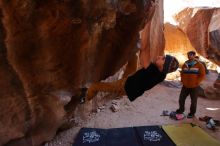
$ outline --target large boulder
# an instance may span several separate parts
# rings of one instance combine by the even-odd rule
[[[40,92],[45,93],[49,91],[60,89],[67,89],[71,90],[83,86],[88,82],[98,81],[107,77],[115,73],[121,66],[125,64],[129,57],[137,51],[136,46],[135,48],[139,30],[144,26],[146,13],[151,4],[149,0],[145,4],[140,1],[132,1],[128,0],[122,1],[105,1],[101,0],[89,1],[78,0],[66,1],[55,1],[51,0],[45,1],[24,0],[18,1],[1,1],[1,5],[3,14],[3,23],[7,33],[6,41],[8,59],[18,74],[23,83],[27,95],[36,94]]]
[[[184,31],[177,26],[167,23],[165,24],[164,25],[164,33],[166,42],[165,45],[165,52],[172,55],[176,56],[181,65],[188,59],[187,56],[187,52],[193,50],[195,51],[195,49],[191,44],[187,36]]]
[[[218,76],[216,80],[215,80],[213,85],[212,86],[208,86],[208,87],[204,89],[205,97],[209,98],[210,99],[218,99],[219,101],[220,97],[220,74],[218,74]]]
[[[182,32],[183,30],[186,34],[187,28],[187,27],[189,23],[192,18],[200,8],[188,8],[188,7],[184,9],[178,13],[174,16],[173,16],[177,23],[178,27],[182,29]]]
[[[4,144],[10,140],[13,139],[17,138],[22,137],[25,135],[26,129],[25,121],[28,120],[28,116],[25,114],[31,110],[28,107],[28,103],[27,99],[24,99],[25,95],[22,84],[18,77],[16,73],[8,62],[7,59],[7,53],[5,45],[3,41],[5,36],[5,34],[1,21],[0,22],[0,78],[1,76],[0,83],[0,88],[1,86],[0,95],[0,116],[1,120],[0,125],[0,145]]]
[[[141,65],[145,67],[148,66],[149,62],[153,61],[158,55],[164,55],[164,51],[165,43],[164,35],[163,30],[164,32],[163,22],[164,18],[163,13],[163,1],[161,0],[156,0],[152,7],[151,8],[148,14],[148,21],[145,22],[145,26],[144,29],[141,30],[140,34],[141,44],[140,55],[140,59]]]
[[[0,126],[0,145],[6,144],[9,146],[25,146],[38,145],[47,140],[51,139],[55,134],[57,130],[63,123],[65,113],[64,110],[64,103],[62,99],[58,96],[50,94],[46,95],[30,96],[27,99],[23,85],[20,79],[15,71],[9,63],[7,59],[7,52],[4,41],[5,36],[5,32],[2,26],[2,23],[0,23],[0,74],[1,78],[0,83],[1,90],[0,91],[0,115],[1,119]]]
[[[190,8],[192,9],[188,8],[181,11],[176,17],[176,21],[177,19],[179,26],[183,29],[181,30],[185,31],[192,45],[197,51],[199,54],[206,58],[207,58],[212,61],[219,65],[220,65],[220,37],[220,8]]]

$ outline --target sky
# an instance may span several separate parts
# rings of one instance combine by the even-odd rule
[[[171,17],[176,13],[177,13],[187,7],[202,7],[200,6],[205,7],[220,7],[220,0],[164,0],[164,22],[170,22],[170,23],[175,25],[176,23],[174,19]]]

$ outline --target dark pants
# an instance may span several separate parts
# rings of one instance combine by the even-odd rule
[[[183,86],[181,90],[181,92],[179,98],[179,107],[178,112],[183,113],[185,110],[185,101],[188,95],[190,95],[191,99],[190,113],[193,115],[196,113],[197,104],[198,92],[198,87],[192,88],[187,88]]]

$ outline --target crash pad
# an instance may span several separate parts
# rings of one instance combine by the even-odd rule
[[[77,136],[73,145],[74,146],[175,146],[175,145],[162,129],[161,126],[142,126],[138,127],[132,127],[116,128],[108,129],[88,128],[82,128],[79,132]]]
[[[220,146],[220,142],[209,135],[203,130],[199,127],[193,124],[187,123],[183,124],[171,125],[166,125],[162,126],[163,129],[172,140],[177,146]]]

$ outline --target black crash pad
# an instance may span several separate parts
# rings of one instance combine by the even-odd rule
[[[172,141],[160,126],[144,126],[140,127],[134,127],[134,128],[138,134],[136,135],[138,135],[142,145],[140,146],[175,146],[175,145]]]
[[[73,145],[74,146],[175,146],[175,145],[163,130],[160,126],[143,126],[139,127],[133,127],[119,128],[107,129],[87,128],[82,128],[79,132],[77,136]]]
[[[74,142],[73,146],[106,146],[106,141],[107,129],[88,128],[82,128],[79,132],[77,138],[76,136],[75,143]]]

